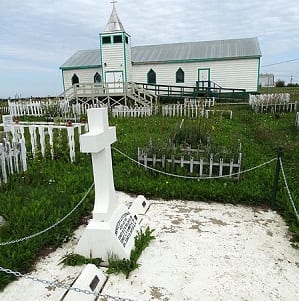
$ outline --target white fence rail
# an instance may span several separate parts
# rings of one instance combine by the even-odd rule
[[[8,105],[7,103],[3,101],[2,103],[0,100],[0,115],[4,115],[9,114],[9,110]]]
[[[209,119],[209,115],[212,114],[214,116],[219,116],[223,117],[224,116],[228,116],[229,119],[232,119],[233,111],[231,110],[205,110],[205,116],[208,120]]]
[[[187,105],[192,105],[199,106],[210,107],[215,106],[215,97],[207,98],[202,98],[199,97],[195,98],[185,98],[184,100],[184,104]]]
[[[0,145],[0,186],[2,182],[7,183],[9,175],[13,175],[14,173],[18,173],[21,171],[27,171],[26,148],[24,139],[21,139],[17,142],[11,142],[4,138],[3,141]]]
[[[7,182],[8,175],[21,170],[27,170],[27,161],[29,152],[33,158],[36,158],[38,151],[44,158],[48,153],[53,160],[55,157],[55,149],[57,149],[57,144],[61,143],[60,147],[69,153],[70,162],[75,162],[75,144],[75,133],[77,137],[84,131],[85,133],[88,129],[88,124],[73,124],[72,126],[58,125],[51,123],[46,124],[42,123],[38,124],[36,123],[27,123],[13,124],[13,123],[0,124],[0,126],[4,126],[3,141],[0,146],[0,161],[1,177],[3,182]],[[68,147],[63,144],[63,135],[67,136],[67,141]],[[62,131],[66,131],[65,135]]]
[[[7,136],[11,135],[13,141],[18,141],[22,138],[26,144],[30,146],[33,157],[35,157],[38,149],[44,158],[46,152],[46,148],[49,147],[52,159],[54,158],[54,132],[55,130],[60,137],[62,135],[62,131],[66,131],[67,133],[70,161],[73,162],[75,161],[75,130],[77,130],[79,136],[81,134],[82,130],[87,131],[87,124],[72,124],[72,126],[59,125],[51,124],[22,123],[20,124],[14,124],[7,127],[8,131],[6,133]],[[26,128],[28,130],[30,137],[30,142],[27,142],[25,136],[25,132]]]
[[[273,93],[275,94],[270,94],[250,95],[249,98],[249,103],[252,108],[256,113],[260,112],[260,113],[273,111],[276,112],[291,112],[296,111],[297,107],[297,102],[291,102],[289,93]]]
[[[120,117],[142,117],[151,116],[153,111],[151,107],[150,106],[144,107],[135,107],[133,108],[126,106],[119,105],[112,108],[112,116],[117,118]]]
[[[167,105],[163,105],[162,108],[162,116],[165,117],[174,117],[176,116],[181,117],[186,117],[195,118],[199,116],[204,116],[204,107],[190,104],[191,105],[179,104],[171,104]]]
[[[189,159],[185,159],[183,155],[179,159],[172,155],[170,159],[163,155],[159,159],[155,154],[149,155],[144,151],[138,147],[138,162],[144,165],[145,169],[149,166],[154,167],[161,166],[163,169],[166,168],[166,164],[170,164],[174,170],[177,167],[183,167],[187,166],[189,173],[198,175],[201,177],[211,177],[216,175],[221,177],[225,175],[231,178],[240,178],[241,165],[242,153],[239,153],[238,158],[236,163],[232,158],[229,162],[225,162],[221,157],[219,161],[215,162],[213,154],[210,154],[210,157],[208,161],[204,161],[203,157],[198,160],[194,160],[192,155]]]
[[[215,99],[214,97],[212,98],[185,98],[183,104],[174,104],[162,105],[162,116],[167,117],[169,116],[172,117],[176,116],[181,117],[186,117],[195,118],[199,116],[204,116],[204,112],[206,108],[214,107],[215,103]]]
[[[82,114],[86,114],[86,110],[94,106],[92,104],[82,103],[71,103],[65,100],[58,100],[38,101],[34,101],[31,100],[27,101],[8,101],[8,110],[10,115],[15,116],[34,116],[38,117],[42,116],[49,117],[61,116],[63,118],[70,118],[75,120],[79,119]]]

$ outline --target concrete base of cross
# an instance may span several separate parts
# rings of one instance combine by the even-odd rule
[[[135,245],[135,237],[139,228],[136,218],[130,212],[127,207],[122,204],[121,203],[113,213],[110,218],[105,221],[100,221],[95,219],[91,219],[76,247],[74,252],[87,258],[102,258],[102,260],[107,261],[109,255],[113,254],[121,259],[125,258],[129,260],[131,251]]]

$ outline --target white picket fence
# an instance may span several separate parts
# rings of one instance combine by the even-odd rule
[[[50,146],[49,147],[52,159],[54,159],[54,131],[58,131],[57,132],[59,136],[63,130],[67,132],[69,153],[70,161],[73,162],[75,161],[75,129],[79,135],[83,132],[87,131],[87,124],[72,124],[72,126],[60,125],[56,125],[53,123],[46,124],[42,123],[21,123],[19,124],[13,124],[6,127],[8,130],[6,133],[7,136],[11,135],[13,141],[18,141],[21,139],[25,140],[26,145],[30,145],[31,151],[34,158],[39,149],[41,154],[44,158],[46,151],[46,147]],[[25,135],[25,129],[27,129],[29,133],[30,137],[30,142],[26,142]]]
[[[215,97],[207,98],[199,98],[201,97],[193,98],[188,98],[188,97],[184,99],[184,104],[187,105],[191,105],[209,107],[215,106]]]
[[[225,176],[237,178],[241,177],[240,176],[241,166],[242,153],[239,153],[238,158],[236,163],[233,158],[229,162],[224,162],[224,159],[220,158],[219,162],[215,162],[213,154],[210,154],[209,161],[204,161],[203,157],[198,160],[194,160],[194,157],[191,155],[189,159],[185,159],[182,155],[178,160],[173,154],[170,159],[163,155],[159,158],[154,154],[149,156],[147,152],[138,147],[138,162],[144,165],[145,169],[149,166],[155,168],[159,165],[164,169],[168,163],[174,170],[177,166],[182,167],[187,166],[190,174],[196,174],[200,177]]]
[[[5,104],[7,103],[3,101],[2,103],[0,100],[0,115],[4,115],[9,114],[9,108],[7,104]]]
[[[180,104],[170,104],[168,105],[163,105],[162,108],[162,116],[165,117],[184,117],[195,118],[199,116],[204,116],[204,107],[191,104],[190,105]]]
[[[112,108],[112,116],[116,118],[123,117],[142,117],[151,116],[153,112],[153,110],[150,106],[140,107],[131,107],[120,105],[119,105]]]
[[[8,105],[9,114],[13,116],[42,116],[51,117],[60,116],[64,119],[70,119],[75,121],[75,122],[79,121],[81,116],[87,114],[87,109],[91,108],[94,106],[98,107],[100,105],[96,103],[94,105],[91,103],[71,103],[65,100],[50,100],[48,101],[20,101],[16,102],[10,101]],[[149,106],[131,107],[126,106],[122,105],[119,105],[112,108],[112,117],[143,117],[150,116],[156,113],[157,109],[156,107],[153,108]]]
[[[199,116],[204,116],[205,109],[211,107],[215,105],[215,98],[185,98],[183,104],[172,104],[162,105],[162,116],[165,117],[173,117],[175,116],[180,117],[184,117],[195,118]]]
[[[291,102],[290,95],[289,93],[275,93],[271,94],[249,95],[249,104],[256,113],[260,112],[260,113],[273,111],[276,112],[291,112],[296,111],[297,107],[297,102]]]
[[[208,120],[209,119],[209,115],[212,114],[214,116],[218,116],[220,115],[221,117],[226,116],[228,116],[230,120],[231,118],[232,120],[233,111],[231,110],[205,110],[205,116]]]
[[[6,139],[3,139],[3,141],[0,145],[0,186],[2,182],[7,183],[9,176],[15,173],[19,173],[21,171],[27,171],[26,148],[24,139],[20,139],[18,142],[14,141],[12,143]]]

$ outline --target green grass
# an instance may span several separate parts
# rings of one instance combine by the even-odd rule
[[[90,156],[76,153],[77,163],[69,164],[66,137],[62,136],[54,160],[37,158],[33,161],[28,162],[29,170],[25,173],[11,177],[8,184],[0,186],[0,213],[7,222],[0,230],[0,241],[5,242],[36,233],[48,227],[62,218],[79,202],[93,181]],[[146,171],[117,152],[113,150],[113,170],[116,189],[135,194],[143,194],[148,198],[177,199],[211,202],[209,201],[267,207],[271,205],[276,162],[243,175],[239,181],[226,179],[216,180],[185,180],[162,175],[150,171]],[[233,120],[215,118],[210,121],[214,128],[211,137],[211,144],[221,144],[234,145],[239,139],[242,144],[243,159],[242,170],[250,168],[276,157],[278,147],[282,146],[284,150],[283,163],[290,190],[298,209],[299,207],[299,130],[294,127],[295,113],[281,114],[278,119],[271,114],[255,114],[248,105],[222,105],[221,109],[233,109]],[[70,238],[74,230],[91,211],[93,207],[93,194],[92,192],[74,214],[53,230],[35,238],[12,245],[0,246],[0,266],[23,272],[29,272],[34,262],[47,250],[54,249]],[[164,118],[160,115],[144,118],[116,119],[110,118],[110,125],[116,125],[118,141],[112,145],[137,160],[137,147],[144,147],[151,141],[157,144],[163,144],[178,128],[182,118]],[[290,203],[281,176],[275,208],[285,218],[295,241],[299,242],[299,226]],[[13,276],[0,273],[0,290],[13,280]],[[200,121],[194,119],[195,124]]]

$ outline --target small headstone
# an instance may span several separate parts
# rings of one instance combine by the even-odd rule
[[[136,199],[133,202],[130,208],[129,208],[132,213],[135,214],[140,215],[144,215],[147,211],[151,203],[150,201],[146,199],[143,195],[138,195]]]
[[[93,264],[88,264],[79,276],[72,285],[72,287],[83,290],[87,290],[94,293],[94,294],[87,294],[74,291],[75,290],[70,290],[65,293],[59,301],[92,301],[97,300],[95,295],[96,294],[100,293],[108,277],[99,269]]]

